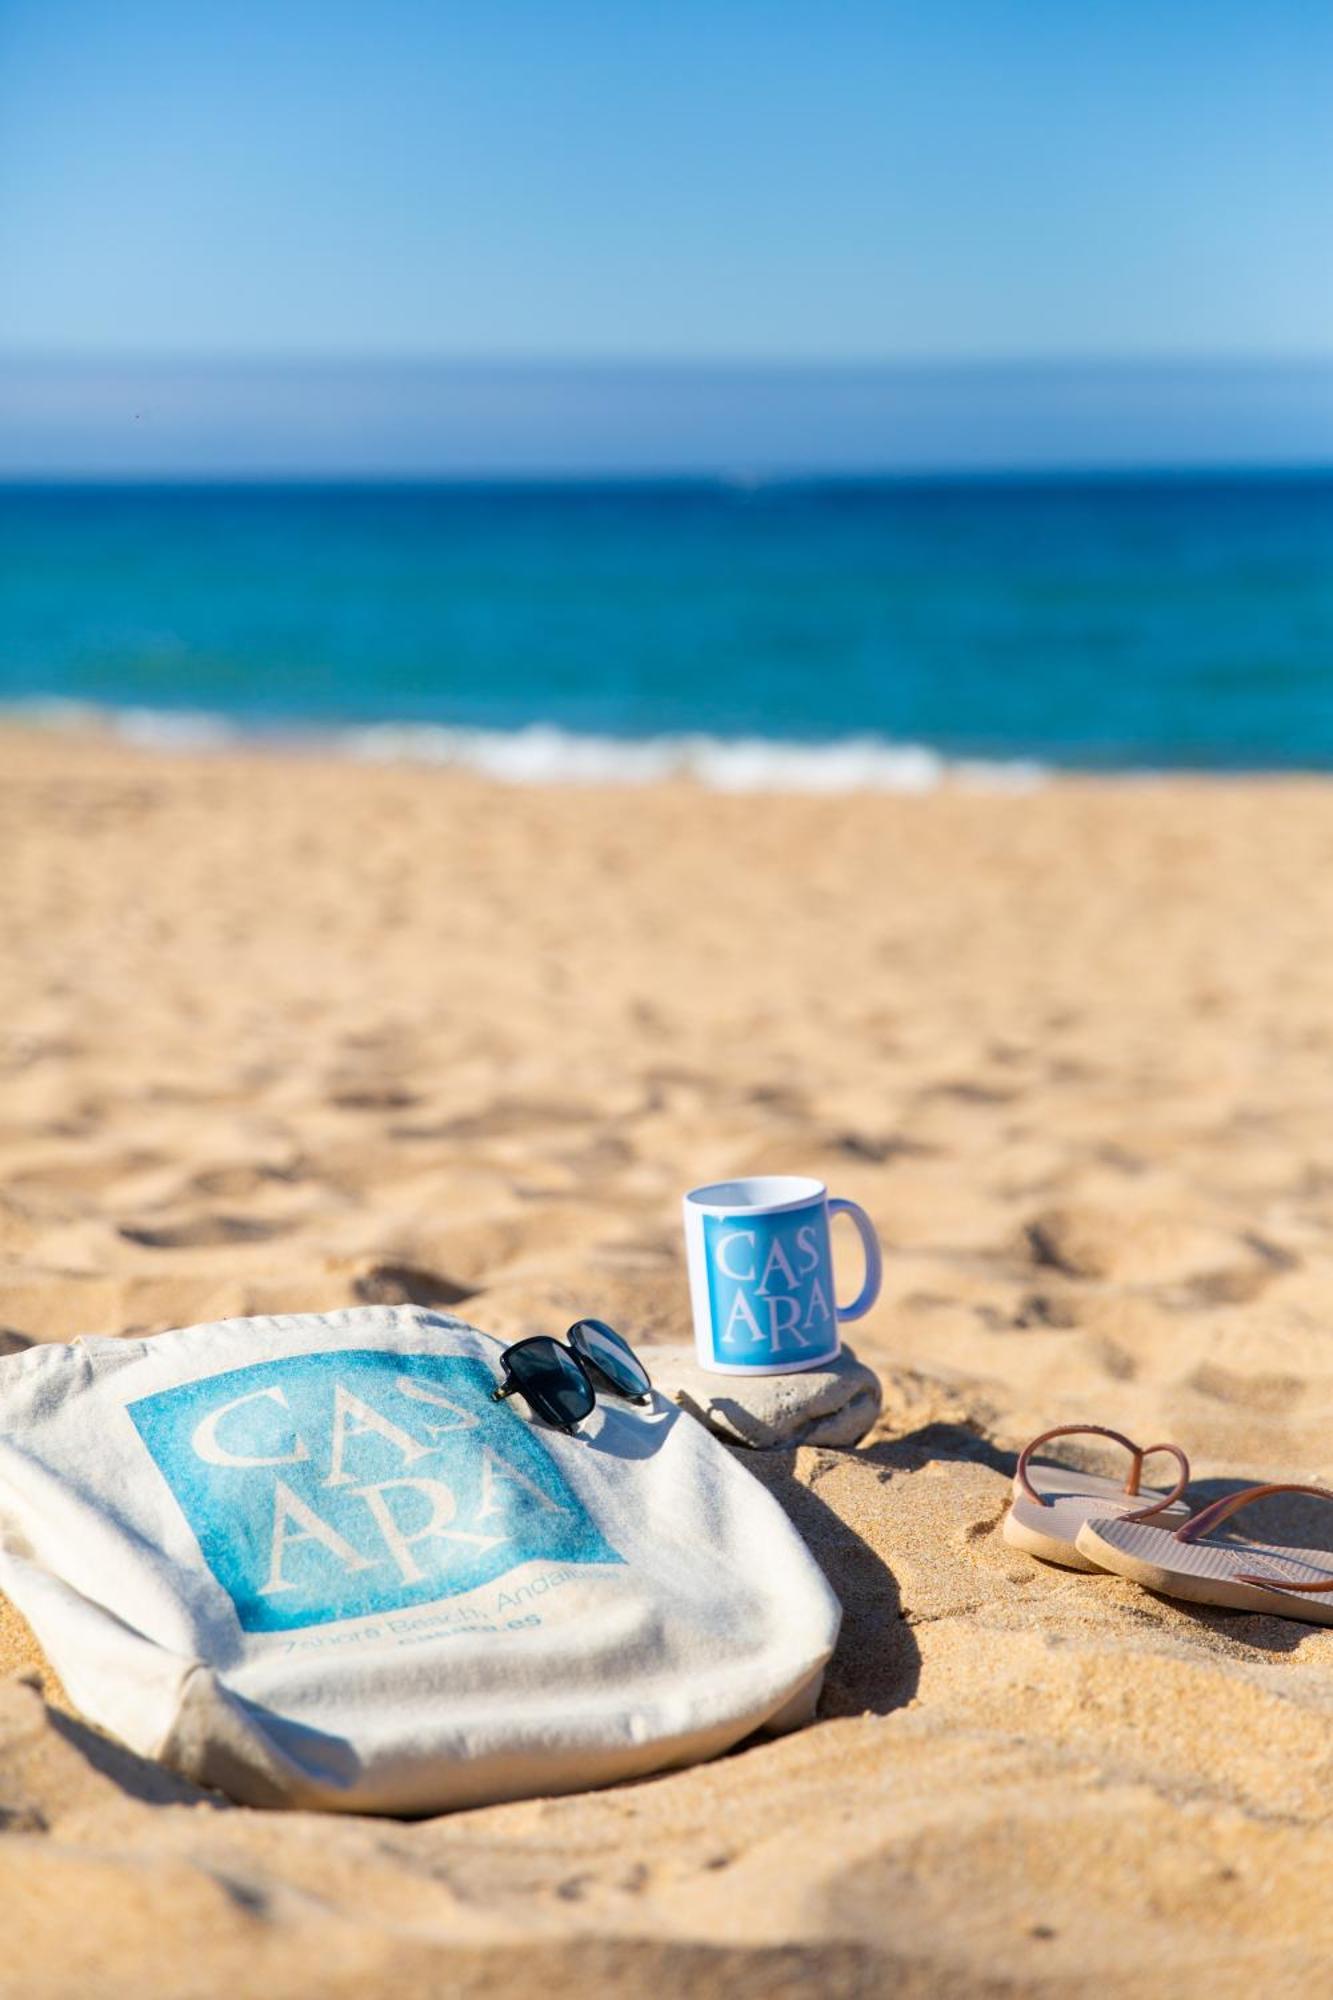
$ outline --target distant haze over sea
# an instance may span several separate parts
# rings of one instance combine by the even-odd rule
[[[99,360],[10,357],[0,360],[0,478],[404,478],[730,476],[741,480],[779,476],[1333,465],[1333,358],[1280,361],[1211,360],[862,366],[500,361]]]

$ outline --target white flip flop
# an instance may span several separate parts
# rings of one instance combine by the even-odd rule
[[[1033,1439],[1020,1454],[1013,1482],[1013,1497],[1002,1531],[1007,1542],[1042,1560],[1087,1572],[1102,1566],[1080,1547],[1080,1533],[1086,1524],[1109,1519],[1147,1520],[1155,1516],[1172,1523],[1187,1521],[1190,1509],[1181,1500],[1191,1477],[1186,1454],[1172,1443],[1140,1447],[1123,1434],[1099,1425],[1059,1425]],[[1031,1466],[1032,1452],[1055,1437],[1092,1434],[1111,1439],[1131,1453],[1130,1471],[1123,1485],[1105,1477],[1051,1465]],[[1144,1461],[1160,1452],[1173,1456],[1181,1470],[1176,1485],[1167,1493],[1141,1487]]]
[[[1333,1501],[1333,1491],[1314,1484],[1261,1484],[1223,1498],[1202,1509],[1174,1530],[1136,1517],[1088,1519],[1077,1535],[1078,1549],[1092,1565],[1124,1576],[1163,1595],[1208,1605],[1269,1614],[1319,1624],[1333,1624],[1333,1550],[1308,1550],[1261,1542],[1211,1541],[1203,1539],[1232,1515],[1257,1500],[1281,1493],[1302,1493]]]

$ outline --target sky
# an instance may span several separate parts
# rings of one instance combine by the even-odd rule
[[[47,386],[17,446],[0,383],[0,471],[41,450],[41,410],[55,411],[67,448],[79,422],[78,362],[102,389],[157,361],[204,383],[209,366],[357,363],[382,374],[396,362],[559,366],[607,363],[683,369],[1088,363],[1151,374],[1157,364],[1333,362],[1333,15],[1325,0],[822,0],[622,0],[615,7],[576,0],[320,0],[0,0],[0,368],[41,366]],[[260,425],[262,396],[237,420]]]

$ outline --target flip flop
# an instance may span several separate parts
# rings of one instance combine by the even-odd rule
[[[1202,1509],[1174,1531],[1136,1518],[1088,1520],[1078,1533],[1077,1546],[1090,1562],[1165,1595],[1209,1605],[1263,1613],[1319,1624],[1333,1624],[1333,1551],[1300,1549],[1260,1542],[1206,1541],[1204,1537],[1245,1506],[1271,1495],[1297,1492],[1333,1501],[1333,1491],[1313,1484],[1261,1484],[1225,1497]]]
[[[1156,1515],[1174,1523],[1187,1520],[1189,1509],[1180,1499],[1189,1484],[1190,1470],[1186,1455],[1173,1443],[1140,1447],[1119,1432],[1097,1425],[1059,1425],[1033,1439],[1021,1452],[1013,1482],[1013,1497],[1003,1530],[1005,1541],[1043,1560],[1086,1572],[1100,1566],[1080,1549],[1079,1532],[1090,1522],[1119,1518],[1143,1522]],[[1070,1435],[1096,1435],[1112,1439],[1131,1454],[1130,1472],[1123,1486],[1105,1477],[1043,1463],[1039,1468],[1029,1465],[1035,1449],[1055,1438]],[[1176,1485],[1167,1493],[1140,1487],[1144,1461],[1160,1452],[1173,1456],[1181,1471]]]

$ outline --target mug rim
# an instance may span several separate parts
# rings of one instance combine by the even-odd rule
[[[686,1209],[702,1213],[745,1215],[773,1214],[805,1207],[828,1198],[827,1184],[816,1177],[801,1175],[739,1175],[693,1188],[682,1197]],[[759,1184],[793,1191],[774,1200],[743,1202],[718,1198],[727,1190]]]

